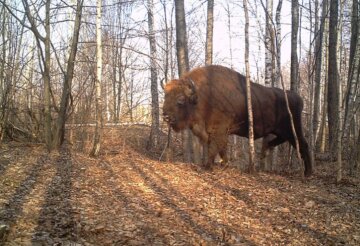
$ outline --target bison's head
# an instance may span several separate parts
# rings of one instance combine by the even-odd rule
[[[163,108],[163,112],[164,120],[176,131],[180,131],[189,126],[189,120],[193,110],[197,102],[197,98],[196,91],[194,83],[191,79],[180,79],[178,80],[173,80],[166,84],[165,89],[165,98]]]

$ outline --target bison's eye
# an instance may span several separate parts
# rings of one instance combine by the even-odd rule
[[[182,96],[178,98],[177,101],[177,105],[182,106],[185,104],[185,98],[186,97]]]

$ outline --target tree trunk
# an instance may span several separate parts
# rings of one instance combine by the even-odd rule
[[[321,154],[322,153],[324,153],[326,148],[326,142],[327,124],[326,118],[327,114],[327,100],[324,99],[327,98],[327,88],[328,84],[326,83],[325,82],[324,89],[324,93],[323,91],[324,97],[322,108],[322,111],[319,129],[318,133],[319,137],[318,137],[320,149]],[[327,60],[327,56],[326,55],[325,61]],[[324,80],[327,81],[327,80],[328,79]],[[326,77],[327,79],[327,76]]]
[[[270,87],[274,84],[274,83],[273,64],[274,66],[273,56],[275,53],[274,47],[273,42],[274,44],[273,33],[272,19],[273,17],[273,0],[267,0],[266,3],[266,8],[265,39],[265,86]]]
[[[188,49],[187,44],[186,22],[185,19],[184,0],[175,0],[175,6],[176,28],[176,46],[177,54],[178,70],[179,76],[181,76],[186,73],[189,69]]]
[[[233,69],[233,59],[232,40],[231,20],[231,10],[229,4],[230,3],[228,1],[224,7],[224,9],[226,13],[227,19],[227,27],[229,42],[229,48],[230,64],[230,68]],[[230,159],[232,160],[236,160],[238,157],[238,149],[237,151],[238,145],[238,137],[235,135],[231,135],[233,136],[230,136],[231,141],[230,150]]]
[[[343,175],[342,158],[342,125],[343,127],[342,120],[342,114],[343,110],[342,105],[342,87],[340,82],[339,85],[339,89],[338,87],[339,92],[338,103],[338,118],[339,122],[338,124],[337,143],[337,174],[336,181],[339,183],[342,179]]]
[[[297,48],[299,20],[299,5],[298,0],[292,0],[291,3],[292,22],[291,35],[291,82],[290,90],[293,91],[297,92],[299,91],[298,70],[298,63]]]
[[[51,122],[52,124],[51,109],[51,97],[50,92],[51,94],[50,81],[51,81],[50,76],[51,57],[50,44],[50,0],[46,0],[46,10],[45,27],[46,35],[44,43],[45,43],[45,60],[43,76],[44,80],[44,100],[45,104],[44,106],[45,124],[44,122],[45,128],[45,140],[48,151],[52,151],[52,129]]]
[[[353,0],[352,12],[351,27],[351,37],[350,50],[349,67],[348,74],[347,89],[345,99],[344,131],[344,135],[345,139],[349,142],[350,138],[350,124],[354,117],[356,112],[356,102],[355,100],[357,96],[356,91],[359,86],[360,68],[360,37],[359,39],[360,31],[360,13],[359,4],[357,0]]]
[[[227,27],[229,39],[229,47],[230,65],[231,69],[233,69],[233,57],[232,42],[232,38],[231,21],[231,11],[228,1],[225,9],[227,17]]]
[[[115,122],[120,122],[121,104],[122,91],[123,77],[123,69],[122,58],[123,50],[122,43],[125,41],[121,41],[120,47],[119,48],[118,67],[118,73],[117,92],[117,96],[115,100],[117,101],[116,118],[117,121]]]
[[[164,21],[165,27],[165,52],[164,71],[164,77],[165,83],[169,80],[169,76],[168,78],[169,72],[169,61],[170,53],[172,52],[170,47],[169,32],[171,33],[168,26],[167,11],[166,4],[166,0],[162,0],[161,3],[163,6]]]
[[[326,21],[327,12],[328,6],[327,0],[323,1],[321,21],[320,22],[320,26],[318,29],[318,16],[317,5],[318,1],[316,0],[315,5],[315,33],[316,37],[314,53],[315,53],[315,64],[314,89],[313,124],[313,131],[314,141],[316,144],[316,138],[320,124],[320,118],[319,120],[320,112],[320,102],[321,82],[322,60],[323,60],[324,36],[324,32]]]
[[[314,137],[312,129],[314,128],[313,125],[313,99],[314,89],[313,62],[313,51],[312,53],[313,47],[312,43],[313,41],[313,15],[312,4],[311,2],[309,3],[310,27],[309,44],[309,48],[307,56],[308,61],[307,62],[307,77],[309,85],[309,91],[308,89],[309,97],[309,105],[310,111],[308,116],[309,122],[309,136],[310,142],[309,140],[310,157],[312,160],[313,165],[314,163]],[[318,25],[317,21],[314,22],[316,22],[315,27],[316,30]],[[314,11],[317,12],[317,8],[316,10],[317,4]]]
[[[247,0],[243,0],[244,11],[245,17],[245,55],[246,77],[246,86],[247,104],[249,128],[249,164],[248,169],[249,173],[253,173],[255,170],[254,160],[255,158],[254,139],[253,124],[253,114],[252,109],[251,90],[250,75],[249,56],[249,18],[248,13]]]
[[[71,93],[72,83],[75,67],[75,62],[78,44],[81,22],[83,0],[78,0],[77,4],[75,22],[73,31],[73,35],[71,44],[69,58],[68,58],[66,74],[64,76],[64,81],[62,95],[60,105],[60,109],[56,125],[56,130],[53,141],[53,148],[60,148],[64,140],[65,134],[65,124],[67,116],[67,112],[69,107],[69,102]]]
[[[336,152],[336,145],[338,129],[339,119],[338,111],[339,105],[338,67],[337,60],[337,36],[338,14],[338,0],[330,0],[330,9],[329,32],[329,52],[328,67],[328,93],[327,97],[328,105],[328,114],[329,136],[329,141],[330,153],[335,154]]]
[[[154,7],[153,0],[148,0],[148,20],[149,36],[150,52],[150,56],[151,88],[151,96],[152,100],[151,109],[151,119],[152,117],[151,126],[150,139],[149,143],[148,148],[155,147],[155,149],[158,145],[159,137],[159,125],[160,127],[159,118],[159,109],[158,88],[157,79],[156,56],[156,44],[154,28],[154,17],[153,13]]]
[[[275,83],[275,87],[280,87],[281,81],[280,83],[281,75],[280,77],[281,65],[281,14],[282,4],[283,0],[279,0],[276,12],[276,35],[275,39],[276,51],[276,60],[278,60],[279,61],[276,67],[276,74]]]
[[[275,61],[276,57],[275,44],[275,36],[273,22],[273,0],[266,0],[266,7],[265,12],[266,16],[265,31],[265,86],[270,87],[275,86],[276,80],[275,82],[276,70]],[[275,157],[273,150],[275,149],[270,149],[270,159],[265,152],[265,156],[260,163],[260,168],[263,170],[269,171],[273,169],[273,157]],[[279,3],[281,8],[281,0]],[[263,141],[266,141],[264,137]],[[282,10],[278,10],[279,12]]]
[[[186,23],[185,19],[184,0],[175,0],[175,7],[176,29],[176,46],[177,54],[178,68],[179,78],[189,70],[188,50],[187,45]],[[184,157],[184,161],[190,163],[192,160],[192,136],[190,131],[191,130],[187,129],[182,132],[183,145]]]
[[[213,62],[213,27],[214,19],[213,15],[214,9],[214,0],[208,0],[207,11],[207,24],[206,35],[205,56],[205,65],[211,65]],[[202,150],[203,148],[202,155],[202,162],[203,164],[207,163],[208,145],[204,144]],[[200,145],[200,143],[196,143],[196,145]],[[197,163],[201,160],[196,160]],[[196,151],[196,147],[194,150]],[[195,140],[198,141],[198,140],[199,139]],[[196,159],[198,158],[197,156]]]
[[[276,23],[276,29],[275,34],[273,40],[273,42],[276,48],[276,53],[273,54],[276,56],[273,59],[273,63],[277,61],[275,68],[275,78],[273,86],[274,87],[280,88],[281,82],[281,51],[281,20],[282,0],[279,0],[276,11],[275,21]],[[272,170],[276,171],[279,167],[278,162],[278,153],[279,149],[276,145],[270,152]],[[274,51],[275,52],[275,48]]]
[[[93,142],[93,146],[91,151],[89,155],[95,157],[99,155],[101,144],[101,140],[103,123],[103,119],[102,110],[103,112],[102,103],[101,93],[102,73],[102,42],[101,38],[102,30],[101,26],[102,4],[102,0],[97,0],[97,5],[96,28],[96,78],[95,82],[96,104],[96,123]]]
[[[342,76],[338,78],[338,128],[336,144],[337,142],[337,174],[336,181],[339,182],[341,181],[343,176],[342,153],[342,147],[343,119],[342,114],[343,110],[342,97]],[[338,71],[338,75],[341,75],[342,66],[342,38],[343,22],[344,0],[340,0],[340,16],[337,29],[338,34],[337,47]]]
[[[113,121],[114,123],[118,123],[119,121],[118,108],[117,93],[117,81],[118,83],[117,74],[118,76],[117,71],[121,68],[117,68],[117,63],[119,55],[119,47],[118,42],[119,41],[115,40],[113,42],[115,50],[113,51],[112,68],[112,86],[113,100],[112,104],[113,112]]]
[[[206,40],[206,45],[205,60],[205,64],[207,65],[211,65],[213,61],[213,26],[214,18],[213,20],[214,4],[214,0],[208,0],[207,13],[207,21]]]

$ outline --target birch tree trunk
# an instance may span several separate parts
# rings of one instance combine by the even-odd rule
[[[323,60],[324,38],[324,30],[326,22],[327,11],[328,7],[328,0],[324,0],[322,3],[322,11],[320,23],[320,28],[318,22],[318,12],[317,10],[318,0],[315,0],[315,33],[316,37],[314,53],[315,53],[315,65],[314,88],[314,102],[313,109],[314,107],[313,114],[313,129],[314,143],[318,142],[317,141],[317,135],[320,125],[320,120],[319,116],[321,115],[320,106],[321,79],[322,65]]]
[[[280,88],[281,82],[281,43],[282,45],[281,38],[281,16],[282,4],[283,0],[279,0],[276,11],[275,21],[276,23],[276,29],[274,38],[273,42],[276,48],[275,58],[274,56],[273,63],[277,62],[276,63],[275,70],[275,76],[274,87]],[[271,165],[273,170],[277,170],[279,166],[278,163],[278,154],[279,150],[278,146],[274,146],[273,150],[270,150],[271,161]]]
[[[273,64],[274,66],[273,56],[275,53],[274,47],[273,42],[274,44],[273,33],[272,19],[273,17],[273,0],[267,0],[266,3],[266,13],[265,40],[265,86],[270,87],[274,84],[274,83]]]
[[[247,0],[243,0],[243,4],[245,17],[245,55],[246,77],[246,84],[247,106],[248,113],[249,131],[249,164],[248,169],[249,173],[253,173],[255,170],[254,160],[255,158],[254,139],[253,124],[253,114],[252,109],[251,90],[250,73],[249,58],[249,18],[248,13]]]
[[[156,44],[154,26],[154,14],[153,16],[154,7],[153,0],[148,0],[148,23],[149,33],[150,55],[150,62],[151,84],[151,97],[152,101],[151,108],[151,120],[152,118],[151,126],[150,139],[149,143],[148,148],[155,147],[155,149],[158,145],[159,137],[159,107],[158,88],[157,77],[156,58],[157,54],[156,49]]]
[[[275,84],[275,61],[276,57],[275,44],[275,38],[273,20],[273,0],[267,0],[266,3],[265,13],[266,17],[265,30],[265,86],[269,87],[273,87]],[[263,170],[269,171],[273,169],[273,159],[275,157],[273,148],[265,152],[260,164],[260,168]],[[264,137],[262,141],[267,141]],[[268,152],[269,152],[269,159],[268,156]]]
[[[103,118],[102,111],[103,113],[101,93],[102,73],[102,41],[101,37],[102,33],[101,23],[102,7],[102,0],[97,0],[97,4],[96,27],[96,72],[95,89],[96,99],[95,97],[96,103],[95,101],[96,107],[96,123],[93,142],[93,146],[91,151],[89,155],[95,157],[99,155],[101,145],[101,141],[103,122]]]
[[[297,45],[298,37],[299,17],[299,5],[298,0],[292,0],[291,3],[292,22],[291,35],[291,80],[290,85],[291,83],[290,90],[293,91],[298,92],[299,88],[298,73],[298,66]]]
[[[282,4],[283,0],[279,0],[276,11],[276,18],[275,16],[276,22],[276,38],[275,36],[276,44],[276,60],[280,61],[277,63],[276,70],[275,87],[280,87],[281,81],[280,82],[281,76],[280,74],[281,70],[281,27],[281,16]]]
[[[213,27],[214,19],[213,15],[214,11],[214,0],[208,0],[207,11],[207,24],[206,35],[205,56],[205,65],[211,65],[213,62]],[[208,162],[207,158],[208,154],[208,148],[207,144],[204,144],[202,150],[202,163],[204,164]],[[194,137],[195,141],[196,137]],[[197,141],[199,141],[198,138]]]
[[[228,1],[224,7],[225,13],[226,11],[227,23],[227,28],[229,43],[229,50],[230,64],[230,68],[233,69],[233,58],[232,39],[231,20],[231,9]],[[238,158],[239,152],[237,148],[238,148],[238,136],[234,135],[232,135],[231,137],[230,135],[231,142],[232,142],[230,146],[230,160],[235,160]]]
[[[206,45],[205,60],[205,64],[207,65],[211,65],[213,61],[213,24],[214,20],[213,16],[214,8],[214,0],[208,0],[207,13],[207,21],[206,40]]]
[[[343,110],[342,97],[342,77],[338,76],[338,94],[339,92],[338,99],[338,121],[337,144],[337,174],[336,181],[339,182],[341,181],[343,176],[342,153],[342,145],[343,119],[342,114]],[[338,75],[342,74],[341,72],[342,68],[341,63],[342,65],[342,38],[343,22],[344,0],[339,0],[340,6],[340,16],[337,29],[338,31],[337,50]]]

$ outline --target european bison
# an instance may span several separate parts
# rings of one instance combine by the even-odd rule
[[[226,162],[226,154],[228,135],[234,134],[248,138],[248,119],[246,95],[246,84],[245,77],[235,71],[225,67],[212,65],[194,69],[180,78],[168,82],[165,87],[165,99],[163,107],[164,120],[168,122],[175,131],[179,131],[189,127],[195,135],[199,137],[203,144],[208,144],[208,161],[205,165],[208,169],[212,164],[217,154]],[[295,147],[295,142],[291,127],[289,115],[286,106],[284,92],[276,88],[270,88],[251,82],[252,103],[254,124],[254,135],[255,139],[274,134],[275,138],[268,142],[265,148],[270,148],[288,141]],[[305,165],[305,176],[310,176],[312,172],[312,165],[307,142],[303,134],[301,119],[303,104],[302,100],[298,94],[289,91],[287,92],[290,108],[293,116],[295,127],[299,142],[300,152]]]

